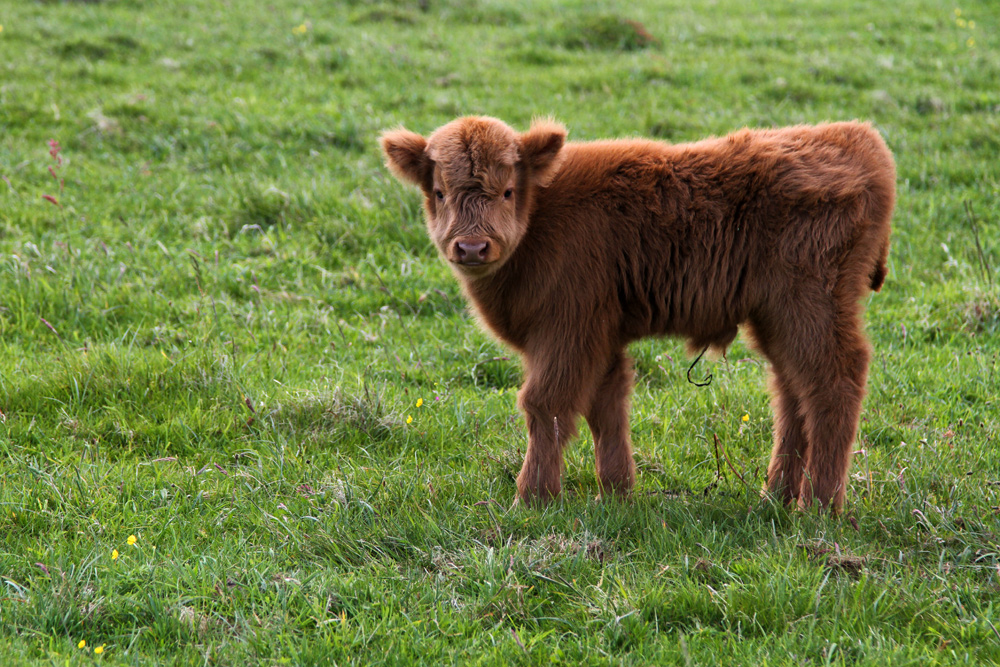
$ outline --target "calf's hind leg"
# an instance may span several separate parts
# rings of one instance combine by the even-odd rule
[[[866,384],[870,350],[861,325],[858,304],[852,300],[841,300],[818,294],[804,297],[810,305],[809,312],[786,314],[786,323],[792,323],[775,342],[772,351],[776,366],[787,380],[787,386],[799,401],[801,418],[807,443],[798,493],[798,504],[807,508],[814,500],[822,506],[840,510],[845,496],[848,474]]]
[[[808,443],[805,430],[805,424],[801,414],[801,405],[787,379],[780,370],[774,368],[772,372],[771,385],[773,394],[772,405],[774,412],[774,442],[767,474],[768,491],[787,504],[797,501],[799,497]]]
[[[774,344],[775,334],[767,321],[754,321],[749,328],[749,332],[759,351],[771,361],[772,366],[769,379],[774,417],[772,453],[767,473],[767,491],[787,505],[798,500],[808,444],[802,412],[802,406],[787,368],[782,366],[785,362],[784,355],[778,354]]]
[[[585,416],[593,434],[597,475],[602,493],[628,494],[634,486],[636,474],[629,433],[629,394],[634,380],[630,361],[621,351],[615,355],[596,390]]]

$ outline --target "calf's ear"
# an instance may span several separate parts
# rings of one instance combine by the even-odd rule
[[[567,131],[563,125],[550,119],[540,119],[534,121],[528,131],[521,134],[521,159],[530,168],[532,180],[540,186],[547,186],[558,171],[559,166],[562,160],[560,152],[565,142]]]
[[[381,146],[386,158],[386,165],[395,176],[401,180],[415,184],[419,186],[424,186],[429,176],[432,163],[426,152],[427,141],[423,136],[402,128],[384,132],[380,139]]]

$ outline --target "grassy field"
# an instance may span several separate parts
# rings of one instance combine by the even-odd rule
[[[531,1],[311,2],[307,0],[43,2],[0,0],[0,662],[7,664],[447,664],[922,665],[1000,663],[1000,227],[1000,17],[992,0],[885,4],[845,0],[584,3]],[[545,510],[510,508],[526,435],[515,405],[519,361],[479,330],[424,233],[418,194],[397,184],[380,164],[377,133],[400,123],[422,133],[465,113],[489,113],[524,129],[532,116],[553,114],[568,125],[572,139],[640,135],[681,142],[736,129],[853,118],[872,120],[897,155],[899,199],[888,283],[869,303],[868,326],[875,352],[846,511],[840,518],[788,512],[758,497],[771,444],[764,364],[738,340],[725,360],[702,362],[695,374],[713,373],[712,385],[698,389],[684,380],[688,361],[678,340],[647,341],[632,347],[638,374],[632,426],[640,479],[632,501],[598,503],[589,431],[567,452],[563,499]]]

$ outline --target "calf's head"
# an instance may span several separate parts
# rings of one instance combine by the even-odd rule
[[[526,232],[533,198],[537,189],[548,185],[558,170],[566,132],[564,127],[552,121],[535,121],[527,132],[518,133],[499,120],[487,117],[464,117],[442,126],[427,138],[402,128],[382,134],[381,143],[389,168],[400,180],[418,185],[422,189],[429,234],[443,256],[459,274],[471,278],[489,275],[509,258]]]

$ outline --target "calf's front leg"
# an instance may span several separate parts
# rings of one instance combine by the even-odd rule
[[[571,354],[552,354],[539,358],[525,357],[526,378],[518,397],[519,405],[524,413],[528,431],[528,444],[522,468],[517,479],[518,495],[521,500],[530,503],[539,502],[544,503],[558,496],[561,491],[561,476],[563,463],[562,448],[577,433],[576,422],[584,407],[590,404],[596,384],[596,374],[592,356]],[[566,363],[560,363],[560,359],[567,359]]]
[[[636,472],[630,440],[629,425],[629,396],[633,381],[633,373],[630,361],[622,352],[615,355],[596,390],[586,415],[594,440],[596,470],[602,494],[607,493],[624,496],[630,492],[635,484]]]

